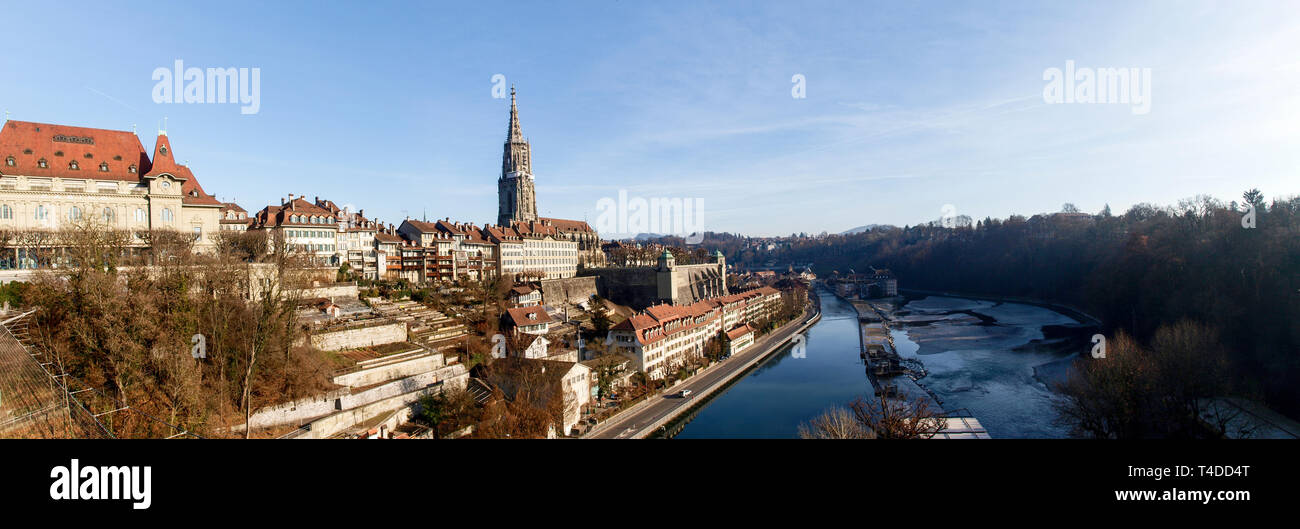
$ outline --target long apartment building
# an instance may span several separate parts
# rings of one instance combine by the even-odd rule
[[[741,336],[749,324],[759,321],[775,313],[780,303],[780,292],[769,286],[748,291],[706,299],[687,305],[664,304],[652,306],[613,327],[610,331],[611,342],[615,351],[631,358],[636,368],[652,378],[661,378],[670,374],[673,368],[684,365],[693,357],[702,356],[708,341],[716,338],[720,332],[728,332],[730,336]]]
[[[580,252],[581,242],[566,238],[550,218],[533,221],[515,221],[510,227],[492,226],[488,228],[488,239],[502,241],[502,273],[517,276],[530,276],[546,279],[565,278],[575,276],[581,261]]]
[[[513,228],[491,225],[480,227],[470,223],[455,222],[448,219],[429,221],[405,219],[399,227],[384,229],[377,237],[377,249],[390,255],[385,277],[395,279],[400,278],[415,283],[446,282],[466,278],[473,280],[502,276],[517,279],[527,276],[549,279],[573,277],[578,272],[578,242],[557,237],[555,227],[541,221],[518,223]],[[400,259],[390,257],[395,252]]]
[[[93,221],[112,228],[131,231],[131,247],[146,247],[145,234],[151,230],[173,230],[192,234],[197,251],[211,250],[219,225],[221,202],[204,190],[189,167],[177,162],[166,131],[159,131],[151,157],[135,132],[7,120],[0,129],[0,228],[16,236],[0,253],[0,269],[36,268],[58,263],[63,253],[51,237],[18,235],[49,233],[72,224]]]

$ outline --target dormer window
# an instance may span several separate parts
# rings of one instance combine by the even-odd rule
[[[138,171],[136,165],[133,164],[129,166],[128,171],[130,174],[134,174]]]
[[[91,153],[87,153],[82,156],[86,159],[93,159],[93,154]]]
[[[12,156],[10,156],[6,158],[6,162],[5,162],[7,166],[15,166],[16,162],[15,158]]]
[[[44,158],[40,158],[37,163],[38,167],[43,168],[48,168],[48,163]]]
[[[109,170],[108,164],[105,162],[101,162],[99,169],[102,172],[108,172]]]
[[[73,161],[69,163],[69,169],[74,170],[79,170],[79,166],[77,162]]]

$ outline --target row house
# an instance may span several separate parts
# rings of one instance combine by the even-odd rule
[[[240,232],[247,231],[251,227],[253,220],[244,208],[233,202],[223,202],[220,211],[219,229],[223,232]]]
[[[454,281],[457,277],[453,252],[458,242],[452,235],[438,229],[436,223],[407,219],[397,228],[396,233],[406,241],[407,245],[402,251],[402,278],[418,283]]]
[[[750,291],[706,299],[687,305],[674,305],[664,304],[652,306],[613,327],[610,331],[610,342],[616,351],[631,358],[636,368],[651,378],[670,376],[674,368],[686,365],[691,359],[702,356],[707,343],[723,332],[749,343],[753,340],[751,324],[769,316],[780,307],[780,291],[770,287],[762,287]]]
[[[251,229],[267,231],[268,241],[272,246],[281,245],[285,248],[308,256],[315,265],[323,267],[337,267],[343,262],[338,252],[338,241],[341,230],[337,218],[334,213],[291,193],[286,200],[282,198],[279,206],[271,205],[264,208],[256,214]]]
[[[332,213],[339,223],[339,230],[336,248],[341,261],[347,263],[354,273],[366,279],[378,279],[380,270],[379,255],[375,240],[379,227],[378,222],[367,219],[364,215],[364,209],[353,212],[348,208],[341,208],[332,201],[315,197],[315,205]]]
[[[363,211],[354,212],[318,197],[311,202],[291,194],[277,206],[268,206],[247,220],[247,228],[273,231],[272,241],[279,240],[290,248],[308,253],[319,266],[337,267],[345,263],[366,279],[402,279],[415,284],[488,279],[504,275],[517,279],[527,275],[545,279],[576,276],[579,259],[579,241],[563,237],[560,229],[547,220],[516,223],[515,227],[481,226],[444,219],[433,221],[406,219],[396,227],[365,219]],[[232,226],[238,223],[243,210],[231,202],[223,211]],[[569,226],[570,234],[580,234],[581,227]]]
[[[434,223],[434,227],[440,232],[450,237],[453,241],[450,248],[456,277],[467,277],[473,281],[497,276],[499,272],[497,264],[497,247],[487,237],[483,230],[473,224],[454,222],[447,218]]]

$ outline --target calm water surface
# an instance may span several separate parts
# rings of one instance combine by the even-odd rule
[[[931,297],[914,301],[903,307],[914,314],[933,315],[940,321],[897,329],[893,333],[901,355],[922,360],[931,374],[920,381],[936,393],[947,409],[966,408],[996,437],[1063,437],[1066,431],[1052,424],[1056,415],[1051,406],[1058,397],[1034,376],[1034,368],[1064,358],[1066,354],[1023,347],[1030,342],[1042,339],[1042,325],[1068,325],[1074,321],[1048,309],[1018,304]],[[821,288],[823,318],[806,333],[806,358],[793,357],[788,345],[698,410],[674,437],[683,438],[797,438],[797,428],[832,405],[845,405],[858,396],[871,397],[872,391],[859,356],[858,322],[852,306]],[[950,311],[972,311],[997,320],[992,326],[958,313],[945,319]]]

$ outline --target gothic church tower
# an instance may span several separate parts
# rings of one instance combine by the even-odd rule
[[[507,139],[504,146],[502,170],[498,181],[499,201],[499,211],[497,225],[508,226],[517,221],[538,221],[534,180],[531,168],[530,146],[522,134],[519,121],[514,86],[511,90],[511,105]]]

